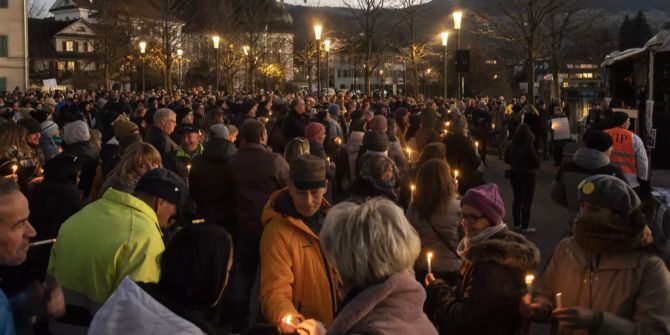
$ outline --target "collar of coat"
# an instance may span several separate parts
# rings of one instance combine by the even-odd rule
[[[113,202],[125,207],[130,207],[145,214],[155,225],[159,232],[161,236],[164,236],[158,222],[158,220],[155,211],[147,204],[143,201],[128,193],[118,191],[112,188],[110,188],[103,194],[102,198],[107,201]]]
[[[179,147],[176,153],[176,157],[178,158],[183,157],[181,158],[186,158],[190,160],[192,160],[194,157],[202,154],[204,147],[202,144],[198,144],[198,146],[194,152],[190,153],[186,151],[183,147],[184,146],[179,146]]]
[[[489,261],[495,262],[510,268],[526,271],[532,270],[536,268],[540,261],[540,253],[537,247],[523,236],[513,232],[508,229],[506,229],[485,240],[477,243],[470,246],[463,256],[463,260],[471,263]]]
[[[638,267],[641,253],[640,251],[633,251],[621,254],[602,254],[596,270],[619,270],[634,269]],[[566,245],[568,254],[572,259],[573,263],[577,264],[585,269],[589,268],[588,254],[577,244],[573,237],[572,237]]]
[[[302,219],[293,217],[279,212],[275,209],[277,203],[277,199],[285,192],[288,192],[288,188],[284,188],[275,192],[271,195],[262,212],[261,223],[265,226],[274,220],[280,218],[295,227],[318,240],[318,237],[305,223]],[[320,210],[325,214],[331,206],[329,202],[324,197]]]

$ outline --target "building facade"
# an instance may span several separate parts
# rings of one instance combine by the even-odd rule
[[[0,91],[14,90],[16,88],[23,90],[27,89],[28,75],[28,43],[27,1],[23,0],[0,0]]]

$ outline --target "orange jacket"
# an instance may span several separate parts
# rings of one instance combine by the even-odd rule
[[[604,131],[611,136],[613,141],[613,149],[610,158],[611,163],[616,166],[620,167],[620,168],[624,174],[630,174],[637,175],[636,155],[633,144],[633,132],[622,128],[611,128]]]
[[[307,318],[312,318],[329,325],[332,321],[337,308],[337,291],[338,283],[334,271],[326,262],[320,248],[318,236],[301,220],[279,213],[275,210],[275,202],[279,195],[289,190],[285,188],[273,193],[262,212],[261,221],[264,226],[260,244],[261,269],[260,274],[260,306],[263,313],[268,322],[276,322],[289,315],[294,319],[303,320]],[[330,206],[325,199],[322,206]]]

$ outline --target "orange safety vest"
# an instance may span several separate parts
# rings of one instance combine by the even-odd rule
[[[628,130],[621,128],[611,128],[604,131],[611,136],[613,141],[613,149],[610,158],[611,163],[616,166],[620,167],[620,168],[624,174],[632,174],[637,175],[636,154],[633,145],[633,141],[634,133]]]

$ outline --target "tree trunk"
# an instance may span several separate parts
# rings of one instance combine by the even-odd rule
[[[418,65],[416,53],[416,46],[412,44],[411,49],[411,53],[412,75],[412,91],[414,98],[418,98],[419,87],[418,80],[419,80],[418,73]]]
[[[529,105],[535,105],[534,83],[535,85],[535,57],[534,53],[531,49],[528,53],[527,65],[528,67],[527,73],[528,75],[527,84],[527,100]]]
[[[371,71],[369,71],[366,67],[364,70],[364,75],[365,89],[366,95],[370,96],[371,94],[371,82],[370,77]]]

